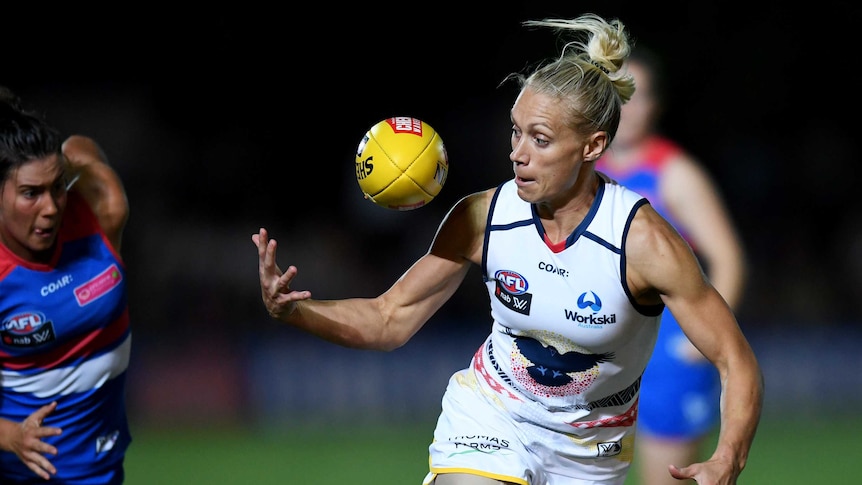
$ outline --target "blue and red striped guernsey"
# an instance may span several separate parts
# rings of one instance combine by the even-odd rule
[[[125,266],[120,256],[111,246],[86,202],[76,192],[70,192],[55,254],[49,264],[34,264],[21,259],[0,245],[0,381],[3,393],[0,402],[0,417],[19,422],[43,405],[58,401],[57,409],[44,420],[43,425],[63,428],[62,436],[45,439],[61,451],[51,459],[59,474],[107,468],[121,461],[130,440],[124,400],[126,375],[131,345]],[[0,477],[34,476],[13,453],[3,452],[0,456]]]

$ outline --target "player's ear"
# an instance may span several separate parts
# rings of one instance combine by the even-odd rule
[[[598,159],[604,151],[608,143],[608,134],[604,131],[598,131],[591,134],[587,139],[583,149],[583,157],[585,161],[594,161]]]

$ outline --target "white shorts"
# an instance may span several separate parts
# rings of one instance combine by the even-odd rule
[[[429,485],[439,473],[465,473],[523,485],[623,485],[632,459],[634,444],[634,426],[599,427],[562,432],[547,425],[549,420],[560,420],[537,403],[527,403],[510,394],[505,385],[485,382],[486,378],[478,377],[471,366],[454,374],[450,379],[442,401],[442,409],[429,450],[429,471],[422,484]]]

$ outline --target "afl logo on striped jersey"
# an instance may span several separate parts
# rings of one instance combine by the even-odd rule
[[[19,313],[3,321],[0,330],[0,340],[5,345],[16,347],[31,347],[55,340],[53,324],[47,320],[44,313],[32,311]]]

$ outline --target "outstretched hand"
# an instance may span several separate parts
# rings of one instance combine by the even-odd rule
[[[701,463],[695,463],[685,467],[679,468],[670,464],[668,468],[671,475],[678,480],[693,479],[700,485],[735,485],[742,470],[730,463],[721,462],[713,458]]]
[[[297,301],[310,298],[312,294],[308,291],[295,291],[290,289],[290,284],[297,273],[297,268],[291,265],[283,273],[276,263],[276,255],[277,243],[275,239],[270,239],[266,229],[261,228],[258,233],[252,235],[252,241],[258,247],[259,261],[259,274],[262,298],[264,304],[269,314],[276,319],[284,320],[295,310]]]
[[[43,479],[48,480],[50,476],[56,474],[56,469],[45,455],[55,455],[59,452],[56,447],[41,440],[46,437],[61,435],[62,429],[55,427],[43,427],[42,423],[45,417],[54,411],[57,405],[56,401],[43,406],[27,417],[24,421],[20,423],[10,437],[9,442],[9,448],[26,466]]]

